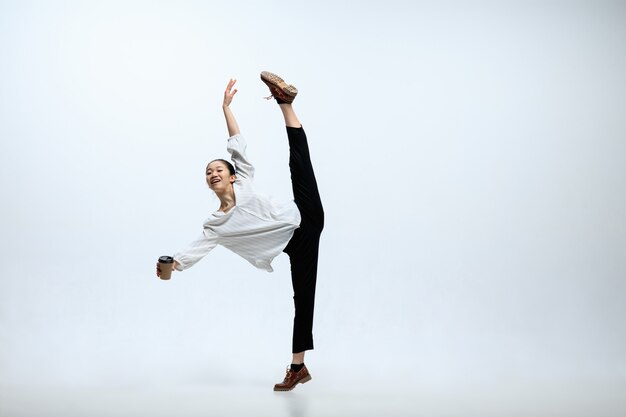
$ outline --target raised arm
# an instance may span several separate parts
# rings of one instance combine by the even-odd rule
[[[224,93],[223,109],[226,121],[228,132],[230,137],[240,133],[239,127],[235,118],[229,106],[238,90],[232,88],[236,82],[235,78],[230,80],[228,84]]]

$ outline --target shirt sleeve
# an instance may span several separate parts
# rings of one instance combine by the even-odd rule
[[[197,238],[197,239],[190,243],[186,249],[173,255],[174,259],[180,264],[176,268],[179,272],[189,268],[198,262],[212,250],[217,244],[217,237],[210,229],[204,229],[203,234]]]
[[[244,138],[241,134],[237,134],[230,137],[227,144],[227,150],[231,155],[231,159],[235,167],[237,176],[252,180],[254,176],[254,168],[247,158],[246,151],[247,144]]]

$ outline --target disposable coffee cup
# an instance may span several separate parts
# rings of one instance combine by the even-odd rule
[[[160,279],[165,280],[169,280],[171,277],[174,261],[173,257],[169,256],[161,256],[158,260],[159,267],[160,271]]]

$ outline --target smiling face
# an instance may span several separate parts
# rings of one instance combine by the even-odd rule
[[[210,189],[219,194],[232,187],[232,184],[236,181],[236,176],[230,172],[229,167],[222,160],[215,160],[208,164],[206,171],[206,181]]]

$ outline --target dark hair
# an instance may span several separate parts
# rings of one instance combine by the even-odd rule
[[[216,159],[212,161],[210,161],[207,165],[207,166],[214,162],[219,161],[224,163],[228,169],[230,175],[236,175],[236,172],[234,167],[229,161],[222,159]]]

